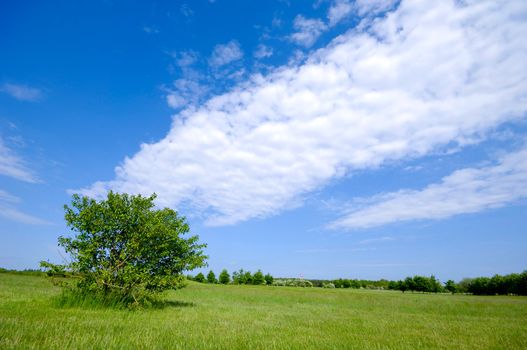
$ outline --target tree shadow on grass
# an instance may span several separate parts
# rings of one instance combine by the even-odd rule
[[[168,308],[177,308],[194,307],[197,305],[196,304],[192,302],[188,302],[175,300],[163,300],[155,303],[155,308],[161,308],[159,309]]]
[[[55,307],[62,308],[73,308],[96,309],[127,309],[131,310],[150,309],[179,308],[196,306],[193,302],[189,302],[177,300],[169,300],[158,298],[152,299],[140,304],[136,304],[132,303],[128,300],[122,299],[115,295],[107,295],[84,293],[73,290],[64,290],[61,294],[53,298],[52,302]]]

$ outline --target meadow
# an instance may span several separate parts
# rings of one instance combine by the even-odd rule
[[[481,296],[409,293],[394,291],[223,285],[211,285],[192,282],[184,289],[167,293],[164,307],[131,311],[98,307],[59,307],[56,302],[61,290],[51,285],[45,277],[0,273],[0,349],[248,349],[500,349],[527,349],[527,297],[511,296]]]

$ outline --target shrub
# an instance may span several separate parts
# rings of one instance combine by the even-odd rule
[[[287,285],[287,281],[284,279],[274,279],[273,284],[275,286],[285,286]]]
[[[201,283],[205,283],[206,280],[204,274],[200,272],[201,273],[198,273],[194,279],[194,281]]]
[[[217,280],[215,275],[213,271],[212,270],[210,271],[209,272],[207,276],[207,282],[211,284],[213,284],[217,283]]]
[[[252,284],[256,285],[260,285],[265,284],[265,281],[263,273],[259,270],[257,272],[256,271],[252,277]]]
[[[230,281],[230,276],[227,270],[225,269],[224,268],[220,274],[219,278],[219,282],[222,284],[228,284]]]
[[[59,237],[59,243],[70,256],[72,262],[66,265],[54,265],[48,262],[42,262],[41,266],[51,274],[62,274],[75,277],[75,282],[69,284],[70,287],[78,289],[83,293],[90,293],[97,297],[117,299],[128,305],[147,304],[156,294],[169,289],[176,289],[184,286],[183,271],[203,266],[206,258],[202,251],[204,244],[198,244],[198,236],[182,237],[190,231],[184,217],[179,216],[172,208],[155,209],[154,201],[156,194],[146,197],[109,192],[105,200],[97,201],[87,197],[73,196],[71,206],[64,205],[66,225],[73,231],[73,237]]]

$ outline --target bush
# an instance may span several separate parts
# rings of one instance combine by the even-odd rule
[[[201,273],[198,273],[194,279],[194,281],[201,283],[205,283],[206,280],[204,274],[200,272]]]
[[[219,282],[222,284],[228,284],[230,281],[230,276],[227,270],[225,268],[220,274],[219,278]]]
[[[333,283],[329,282],[330,283],[325,283],[323,284],[323,288],[335,288],[335,285]]]
[[[207,282],[211,284],[213,284],[217,283],[217,280],[215,275],[213,271],[212,270],[210,271],[209,272],[207,276]]]
[[[273,284],[273,286],[285,286],[287,285],[287,281],[284,279],[274,279]]]
[[[263,273],[259,270],[257,272],[256,271],[252,277],[252,284],[255,285],[261,285],[265,284],[265,281]]]
[[[147,304],[159,293],[169,289],[183,288],[185,279],[182,273],[205,265],[204,244],[198,244],[198,236],[183,237],[190,231],[184,217],[179,216],[172,208],[155,209],[154,201],[156,194],[146,197],[109,192],[105,200],[98,201],[85,197],[74,195],[71,206],[64,206],[66,223],[73,233],[73,237],[59,237],[59,243],[70,256],[72,262],[66,265],[56,265],[45,262],[40,263],[52,276],[59,274],[75,278],[75,282],[68,286],[78,289],[81,294],[89,293],[98,298],[116,298],[128,305],[136,305]]]

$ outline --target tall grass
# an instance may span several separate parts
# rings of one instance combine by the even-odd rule
[[[129,299],[118,294],[96,294],[74,289],[64,289],[59,295],[52,299],[54,306],[61,308],[77,307],[85,309],[102,308],[127,309],[130,304]]]
[[[167,294],[163,307],[130,311],[117,307],[103,308],[88,299],[64,299],[63,304],[57,303],[61,296],[61,289],[50,285],[44,277],[0,274],[0,349],[273,349],[527,349],[527,297],[443,295],[339,289],[191,284],[187,288]]]

